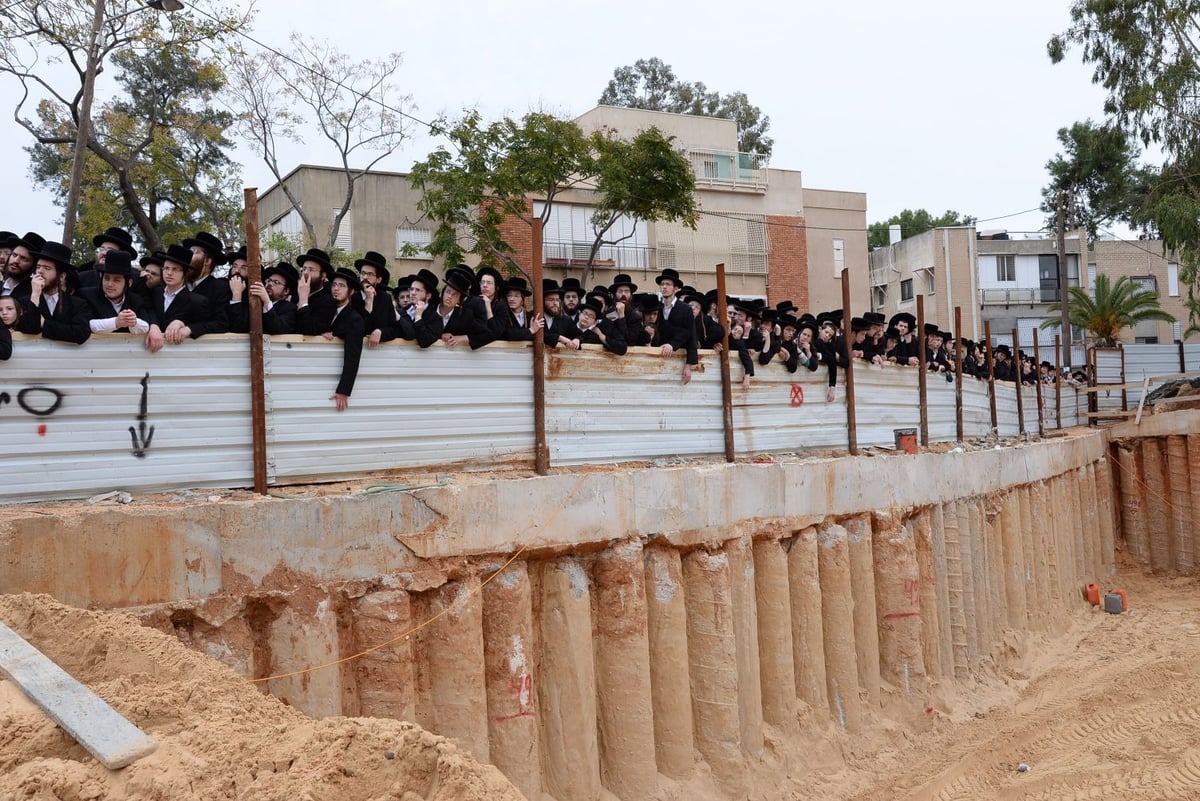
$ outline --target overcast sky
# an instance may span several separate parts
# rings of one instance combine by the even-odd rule
[[[397,80],[415,103],[413,115],[423,120],[477,106],[486,120],[539,108],[574,116],[592,108],[616,67],[657,55],[682,78],[722,92],[743,91],[770,117],[775,146],[770,166],[802,171],[805,187],[866,192],[869,222],[886,218],[905,208],[952,209],[986,219],[1036,208],[1046,176],[1043,165],[1057,152],[1056,129],[1089,117],[1100,120],[1103,96],[1074,52],[1057,67],[1046,58],[1046,40],[1069,24],[1069,0],[1012,0],[1002,3],[925,0],[904,4],[880,0],[759,4],[606,0],[412,3],[398,0],[260,0],[253,34],[264,42],[285,49],[290,30],[328,38],[345,51],[362,56],[398,51],[405,55]],[[0,198],[0,228],[39,231],[56,239],[62,215],[46,194],[27,188],[27,135],[5,110],[0,126],[0,151],[12,181]],[[437,145],[428,136],[414,135],[407,146],[378,167],[403,172]],[[245,183],[264,190],[273,182],[267,170],[245,149],[238,151]],[[330,163],[334,155],[313,137],[307,146],[288,151],[288,163]],[[1040,229],[1043,215],[1033,212],[979,226]],[[14,80],[0,80],[0,105],[10,110],[17,95]]]

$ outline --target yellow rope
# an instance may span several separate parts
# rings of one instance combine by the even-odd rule
[[[260,683],[302,675],[343,664],[365,656],[406,638],[445,615],[464,605],[523,554],[533,539],[533,535],[547,527],[565,507],[568,502],[578,491],[587,477],[582,475],[552,513],[541,523],[531,528],[521,545],[507,561],[483,580],[475,587],[438,613],[392,638],[357,653],[330,662],[293,671],[260,678],[250,679],[251,683]]]

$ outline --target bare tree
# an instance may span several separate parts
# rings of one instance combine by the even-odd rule
[[[352,60],[331,45],[292,33],[289,55],[277,53],[242,53],[229,68],[231,100],[239,116],[239,132],[265,162],[287,198],[300,217],[309,242],[333,250],[342,222],[352,205],[357,181],[400,147],[406,136],[405,107],[411,106],[411,96],[400,93],[392,81],[403,59],[397,52],[377,59]],[[321,228],[284,181],[279,159],[279,145],[284,141],[304,142],[308,133],[317,132],[333,147],[345,179],[345,195],[329,229]]]

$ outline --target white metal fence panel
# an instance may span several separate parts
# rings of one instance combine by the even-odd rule
[[[219,336],[169,347],[154,355],[145,350],[140,335],[97,335],[81,347],[32,337],[17,342],[11,359],[0,368],[0,439],[4,444],[4,481],[0,483],[0,503],[82,497],[109,490],[152,491],[186,487],[238,487],[252,483],[248,345],[245,337]]]
[[[991,430],[990,406],[987,382],[969,377],[963,377],[963,403],[964,437],[975,437],[986,436]]]
[[[696,370],[689,385],[682,385],[683,359],[660,357],[657,349],[633,348],[622,358],[587,347],[579,352],[547,350],[546,427],[551,464],[562,465],[656,459],[687,455],[724,453],[724,435],[720,369],[715,357],[707,353],[702,360],[703,371]]]
[[[1200,343],[1184,344],[1184,355],[1185,371],[1191,372],[1192,371],[1200,370]]]
[[[828,403],[828,370],[824,367],[814,371],[800,369],[790,374],[779,364],[757,365],[748,390],[742,388],[741,381],[744,374],[738,359],[735,355],[731,361],[733,389],[733,410],[735,450],[740,457],[766,452],[788,452],[803,448],[828,447],[844,449],[848,447],[847,413],[845,399],[844,374],[840,371],[834,401]]]
[[[858,445],[862,447],[880,446],[895,447],[895,430],[908,428],[919,430],[920,417],[918,381],[918,371],[912,368],[889,366],[870,366],[860,362],[855,365],[856,401],[856,428]]]
[[[1180,373],[1179,347],[1175,344],[1140,344],[1125,347],[1125,383],[1140,383],[1147,377],[1175,374]],[[1143,390],[1138,386],[1127,389],[1128,406],[1132,409],[1139,403]],[[1150,390],[1154,389],[1158,382],[1151,381]]]
[[[927,376],[927,389],[926,393],[929,436],[931,442],[952,441],[957,438],[956,405],[956,394],[953,379],[953,374],[949,374],[953,380],[947,382],[945,375],[930,373]]]
[[[1017,410],[1015,384],[1009,382],[995,382],[998,428],[998,436],[1003,437],[1014,437],[1020,434]]]
[[[532,359],[528,345],[498,342],[473,352],[467,348],[447,348],[440,342],[425,350],[402,340],[365,350],[348,409],[339,415],[329,398],[338,383],[343,357],[342,343],[315,337],[279,337],[271,340],[269,401],[271,425],[268,447],[279,481],[315,480],[427,465],[483,467],[533,459]]]
[[[1107,384],[1121,384],[1125,380],[1122,366],[1123,354],[1120,348],[1095,348],[1094,353],[1096,372],[1095,378],[1096,386],[1097,408],[1099,412],[1113,412],[1122,410],[1125,402],[1122,389],[1106,390],[1101,387]]]

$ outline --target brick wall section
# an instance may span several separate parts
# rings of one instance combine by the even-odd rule
[[[513,249],[512,257],[528,275],[532,275],[532,247],[533,241],[532,226],[512,215],[506,217],[500,225],[501,236]],[[527,201],[526,213],[532,216],[532,202]]]
[[[766,216],[767,233],[769,240],[768,273],[768,302],[772,305],[790,299],[802,311],[809,311],[809,267],[807,257],[807,232],[804,218],[795,216]]]

